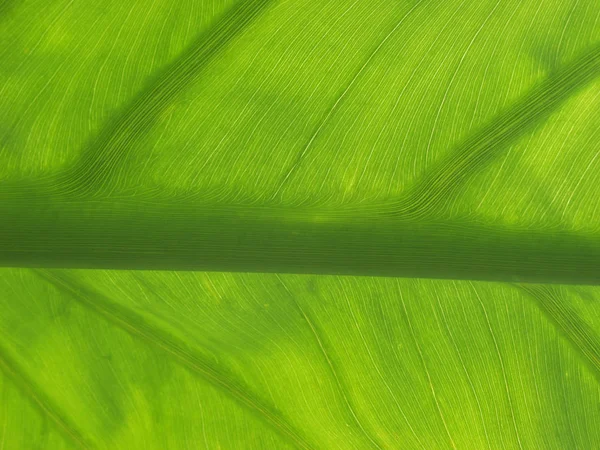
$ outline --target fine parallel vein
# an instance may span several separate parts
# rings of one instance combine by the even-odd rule
[[[558,291],[556,287],[551,286],[531,284],[531,285],[520,284],[515,286],[534,300],[540,309],[551,321],[557,328],[562,336],[564,336],[578,354],[591,370],[595,376],[600,382],[600,339],[596,331],[580,317]]]
[[[279,434],[290,441],[296,447],[308,449],[312,447],[295,427],[291,424],[274,408],[252,394],[243,386],[208,361],[198,352],[193,349],[183,340],[169,331],[161,329],[159,325],[149,317],[144,317],[120,304],[93,290],[64,273],[58,273],[48,270],[35,271],[44,279],[59,289],[69,294],[72,298],[91,311],[100,315],[104,319],[165,353],[169,357],[229,396],[271,427]]]
[[[74,444],[77,448],[86,449],[90,449],[96,447],[84,434],[79,428],[77,424],[72,417],[68,416],[57,403],[44,392],[43,387],[38,385],[28,374],[9,349],[3,343],[0,334],[0,369],[31,401],[65,438]]]
[[[138,140],[153,126],[160,115],[171,103],[177,94],[183,91],[196,79],[199,72],[204,68],[234,39],[270,5],[271,0],[250,0],[236,3],[215,26],[205,32],[173,63],[153,76],[153,80],[123,109],[122,113],[109,123],[89,144],[76,164],[59,175],[58,180],[54,181],[60,190],[79,196],[83,196],[100,191],[106,186],[114,172],[128,156],[128,150],[133,143]]]
[[[367,207],[373,212],[401,216],[415,216],[430,215],[435,212],[437,207],[456,194],[468,179],[499,158],[516,141],[544,121],[568,100],[600,76],[600,44],[590,48],[573,61],[555,71],[506,110],[501,112],[487,124],[468,137],[455,149],[433,166],[410,187],[402,198]]]
[[[340,393],[353,420],[357,425],[361,432],[372,445],[375,448],[381,449],[385,447],[371,431],[367,430],[357,415],[353,402],[349,396],[349,392],[343,381],[340,377],[333,361],[330,356],[330,351],[327,350],[319,329],[314,320],[310,318],[308,313],[303,309],[287,286],[279,275],[276,275],[279,281],[286,291],[290,300],[299,312],[310,329],[312,334],[320,349]]]

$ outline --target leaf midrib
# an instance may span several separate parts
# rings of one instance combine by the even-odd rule
[[[7,202],[0,207],[6,218],[0,225],[0,266],[19,267],[182,270],[298,273],[385,276],[574,284],[600,284],[600,243],[595,235],[567,232],[490,226],[457,220],[408,220],[365,215],[338,216],[299,210],[247,208],[199,208],[193,204],[156,204],[150,208],[115,202],[63,202],[32,207],[25,198],[16,203]]]

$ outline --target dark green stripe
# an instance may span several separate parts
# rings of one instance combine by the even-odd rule
[[[31,203],[22,198],[21,205],[0,205],[0,266],[41,267],[188,270],[364,275],[585,284],[600,284],[600,238],[561,231],[535,230],[495,227],[455,221],[417,221],[365,216],[334,216],[299,210],[269,210],[258,208],[219,208],[174,202],[170,204],[65,202],[30,207]]]

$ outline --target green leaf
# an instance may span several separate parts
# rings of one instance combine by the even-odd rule
[[[155,0],[89,2],[0,1],[0,145],[0,435],[0,448],[557,448],[594,448],[600,440],[600,179],[600,4],[592,1],[340,0],[198,0],[186,2]]]

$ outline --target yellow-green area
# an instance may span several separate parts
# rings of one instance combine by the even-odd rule
[[[383,278],[215,273],[3,269],[0,293],[11,302],[3,305],[0,326],[3,402],[0,421],[6,448],[123,448],[557,448],[593,448],[598,440],[600,355],[597,335],[600,293],[596,288],[564,287],[552,289],[557,301],[567,304],[573,318],[556,327],[544,307],[538,308],[545,287],[462,281],[424,281]],[[591,330],[584,345],[578,337],[583,328]]]

